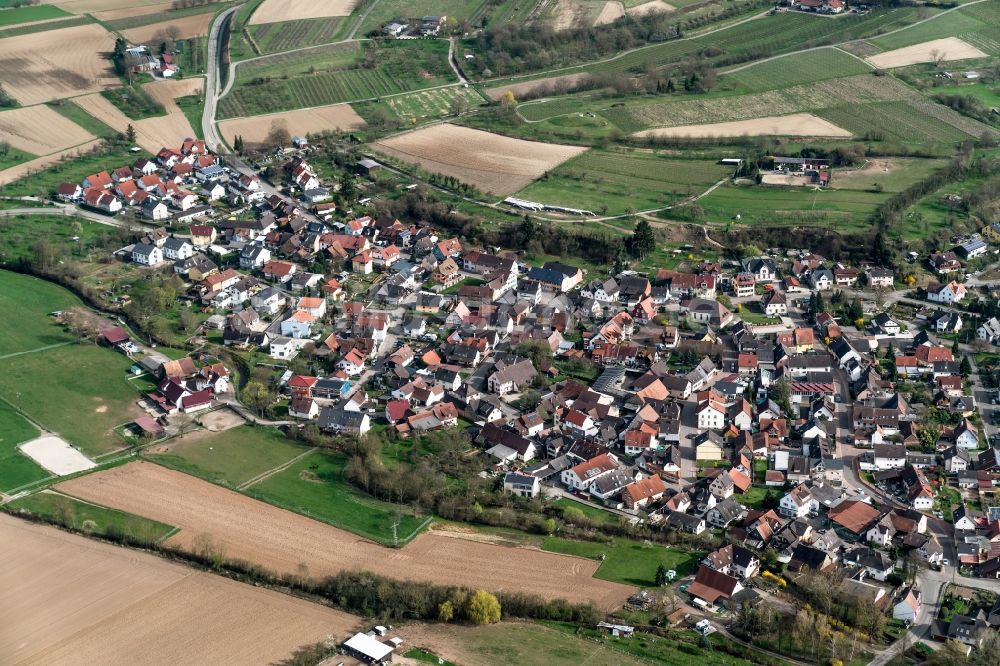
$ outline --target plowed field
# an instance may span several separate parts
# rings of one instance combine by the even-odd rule
[[[29,108],[21,108],[0,112],[0,136],[13,147],[37,155],[47,155],[83,144],[94,139],[93,135],[47,106],[36,106]]]
[[[73,496],[178,526],[181,531],[164,543],[187,549],[206,537],[223,548],[226,557],[246,559],[278,572],[293,573],[304,563],[312,576],[328,575],[347,569],[365,569],[394,578],[518,591],[577,602],[592,601],[607,608],[618,607],[632,591],[630,587],[593,578],[598,562],[524,548],[512,548],[423,534],[401,549],[386,548],[339,529],[258,501],[182,473],[145,462],[138,462],[60,483],[57,489]]]
[[[255,10],[248,23],[252,25],[306,19],[322,18],[340,16],[349,16],[358,0],[266,0]]]
[[[236,135],[240,135],[248,143],[263,143],[275,121],[283,122],[291,134],[303,136],[307,134],[331,130],[343,131],[363,127],[366,123],[348,104],[337,104],[322,107],[231,119],[220,122],[219,127],[224,138],[231,142]]]

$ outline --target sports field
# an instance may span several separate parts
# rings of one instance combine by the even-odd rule
[[[145,553],[128,550],[44,526],[26,523],[10,516],[0,515],[0,542],[4,543],[5,565],[0,572],[0,652],[6,663],[64,665],[85,663],[148,664],[210,663],[215,664],[278,663],[302,645],[315,643],[331,635],[341,640],[360,627],[359,618],[312,603],[188,568]]]
[[[542,203],[585,209],[598,213],[614,215],[624,213],[626,208],[645,210],[665,206],[692,195],[699,194],[721,179],[732,173],[731,169],[719,165],[713,160],[679,159],[651,151],[637,150],[603,150],[593,149],[562,164],[543,177],[517,193],[516,197]]]

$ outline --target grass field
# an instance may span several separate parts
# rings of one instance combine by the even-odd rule
[[[47,478],[50,474],[17,449],[18,444],[35,438],[39,434],[37,429],[5,403],[0,400],[0,491],[6,492],[32,482]]]
[[[100,94],[131,119],[138,120],[154,117],[164,116],[166,112],[165,108],[157,102],[139,85],[124,87],[104,91]]]
[[[594,577],[605,580],[644,587],[652,587],[657,567],[661,564],[667,569],[676,570],[679,578],[695,572],[698,560],[705,554],[684,552],[657,545],[646,545],[641,542],[617,539],[610,544],[571,540],[554,537],[543,539],[542,550],[592,559],[599,559],[602,553],[605,557]]]
[[[73,340],[49,314],[53,311],[79,305],[81,301],[68,291],[51,283],[33,277],[7,271],[0,271],[0,311],[17,315],[0,318],[0,359],[12,354],[33,350],[50,345],[65,343]],[[0,236],[8,233],[0,227]]]
[[[93,117],[76,104],[71,103],[64,100],[48,103],[52,109],[61,115],[72,121],[95,136],[103,138],[107,138],[114,137],[117,133],[114,129]]]
[[[562,164],[515,195],[528,200],[612,214],[623,214],[626,208],[644,210],[664,206],[691,195],[700,193],[719,180],[731,174],[731,169],[718,165],[714,161],[675,159],[649,151],[605,151],[594,149]]]
[[[580,511],[588,518],[595,521],[612,524],[617,524],[624,518],[618,514],[565,498],[560,498],[554,502],[554,505],[564,509],[575,509]]]
[[[159,542],[173,532],[174,528],[165,524],[118,510],[100,506],[74,498],[49,491],[44,491],[16,500],[8,505],[9,510],[18,511],[22,510],[70,527],[97,534],[106,534],[110,531],[128,535],[145,542]]]
[[[396,515],[400,511],[398,534],[400,541],[407,540],[416,534],[425,519],[410,514],[410,509],[374,499],[343,480],[345,461],[342,457],[317,451],[295,463],[286,469],[247,489],[246,494],[258,499],[330,524],[382,543],[392,543],[392,524]]]
[[[7,196],[47,196],[63,182],[79,182],[88,175],[97,171],[114,168],[131,163],[135,160],[136,156],[124,148],[116,146],[68,159],[63,162],[15,182],[0,187],[0,194]]]
[[[36,158],[37,156],[22,150],[12,148],[8,148],[0,157],[0,170],[1,170],[24,163]]]
[[[38,241],[43,240],[66,256],[81,258],[86,258],[93,247],[108,247],[107,238],[117,232],[113,228],[88,220],[55,214],[5,217],[0,220],[0,253],[7,262],[33,256],[33,248]],[[74,241],[73,237],[78,237],[80,241]]]
[[[333,17],[331,18],[309,19],[261,24],[248,27],[255,42],[262,54],[274,53],[328,43],[333,40],[344,23],[344,17]]]
[[[18,24],[52,19],[71,16],[71,14],[54,5],[34,5],[0,10],[0,26],[6,26]]]
[[[256,78],[279,77],[286,77],[315,72],[344,69],[359,62],[364,52],[361,44],[357,42],[343,42],[310,49],[306,57],[301,53],[280,53],[239,64],[236,69],[236,82],[242,84]]]
[[[203,138],[202,117],[204,109],[204,97],[201,95],[190,95],[176,98],[175,102],[188,119],[191,126],[198,138]]]
[[[453,81],[453,75],[447,62],[448,43],[443,40],[422,40],[418,41],[389,42],[370,49],[375,66],[370,68],[353,65],[349,68],[330,69],[284,78],[266,79],[254,85],[238,85],[221,101],[219,115],[223,118],[254,115],[368,99],[446,84]]]
[[[241,426],[218,433],[199,432],[189,439],[172,440],[165,448],[170,449],[164,453],[152,453],[147,457],[152,461],[230,488],[235,488],[265,472],[279,466],[308,450],[289,441],[278,430],[248,426]]]
[[[11,37],[44,32],[51,30],[73,27],[94,23],[94,19],[89,16],[85,15],[56,21],[36,23],[24,25],[18,25],[4,29],[0,29],[0,39]]]
[[[113,432],[114,427],[139,415],[139,409],[133,404],[139,393],[127,380],[127,371],[132,362],[123,355],[89,343],[82,343],[0,360],[0,395],[34,420],[78,447],[89,456],[96,456],[121,448],[124,444]]]

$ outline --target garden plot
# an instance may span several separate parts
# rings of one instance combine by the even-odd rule
[[[252,15],[249,21],[250,25],[305,19],[325,18],[350,15],[358,0],[264,0]]]
[[[414,164],[427,171],[453,177],[488,193],[505,196],[518,191],[548,171],[569,159],[586,151],[584,147],[542,143],[512,138],[474,129],[448,124],[442,124],[401,134],[373,144],[376,149],[400,160]]]
[[[851,137],[852,133],[812,114],[800,113],[783,116],[774,116],[747,120],[653,129],[640,132],[635,136],[707,138],[712,137],[765,136],[832,137]]]
[[[867,62],[880,69],[892,69],[921,63],[981,58],[987,57],[986,53],[966,42],[956,37],[947,38],[934,40],[915,45],[888,51],[866,58]]]
[[[20,446],[20,450],[42,467],[56,475],[63,476],[80,472],[95,468],[97,465],[92,461],[59,437],[47,435],[25,443]]]
[[[0,112],[0,137],[15,148],[40,156],[48,155],[92,141],[95,137],[84,129],[47,106],[36,106],[29,108],[20,108]]]
[[[113,49],[113,36],[97,23],[11,37],[0,40],[0,80],[6,91],[24,106],[28,106],[66,97],[99,91],[118,84],[109,60],[103,56]]]
[[[308,134],[329,131],[346,131],[363,127],[366,123],[349,104],[337,104],[327,106],[270,114],[229,119],[219,123],[220,132],[225,139],[231,142],[235,136],[239,135],[249,144],[258,144],[263,143],[275,122],[284,124],[292,135],[304,136]]]

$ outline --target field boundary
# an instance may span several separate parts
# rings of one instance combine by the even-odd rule
[[[318,450],[318,447],[313,447],[284,463],[262,473],[237,486],[234,490],[241,492],[250,487],[265,480],[270,477],[285,470],[293,464],[311,455]]]

